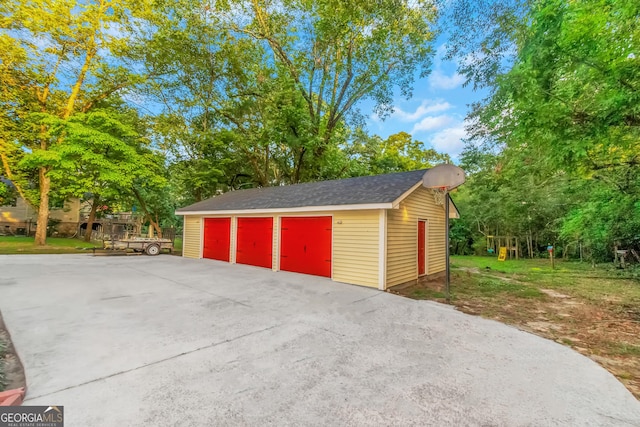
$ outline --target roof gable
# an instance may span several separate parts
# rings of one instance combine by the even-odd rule
[[[373,176],[368,176],[283,186],[231,191],[180,209],[175,213],[184,214],[199,212],[234,211],[301,208],[308,207],[364,205],[392,203],[420,182],[426,170],[403,172]]]

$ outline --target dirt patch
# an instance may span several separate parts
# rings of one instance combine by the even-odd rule
[[[569,296],[550,289],[540,289],[540,291],[553,298],[559,298],[563,299],[568,298],[572,298]]]
[[[459,271],[477,274],[480,274],[480,269],[475,267],[462,267],[458,268],[458,272]]]
[[[6,349],[2,358],[0,361],[5,377],[5,384],[0,384],[0,392],[4,389],[9,390],[25,387],[26,390],[26,381],[24,369],[22,363],[19,358],[11,341],[10,335],[5,326],[1,313],[0,314],[0,340],[6,344]]]

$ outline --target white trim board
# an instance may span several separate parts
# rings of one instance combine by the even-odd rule
[[[379,257],[378,259],[379,265],[378,290],[386,290],[387,256],[387,210],[380,210],[379,221]]]
[[[204,218],[200,218],[200,236],[199,255],[199,259],[203,259],[204,258],[203,253],[204,248],[205,228]],[[184,245],[184,240],[183,242],[183,247]]]

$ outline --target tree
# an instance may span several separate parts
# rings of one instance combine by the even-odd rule
[[[154,43],[163,49],[151,49],[147,59],[150,69],[161,75],[156,88],[167,114],[162,138],[174,147],[176,163],[192,172],[198,188],[209,194],[215,189],[201,185],[204,179],[216,182],[216,189],[233,188],[240,179],[241,185],[264,186],[340,177],[347,174],[348,160],[342,149],[347,143],[349,125],[362,121],[354,106],[363,99],[373,99],[381,115],[389,110],[394,88],[408,96],[417,70],[426,74],[430,63],[432,32],[431,26],[436,14],[431,4],[426,2],[385,1],[374,6],[357,2],[288,2],[233,1],[210,4],[180,2],[170,5],[171,30],[156,33]],[[203,171],[212,171],[207,177]]]
[[[98,102],[139,82],[140,78],[130,60],[129,53],[134,51],[135,40],[132,36],[143,25],[148,3],[128,0],[102,0],[83,2],[55,0],[36,1],[24,0],[17,2],[7,2],[0,4],[0,65],[3,92],[0,98],[0,156],[6,176],[13,181],[21,195],[39,210],[35,241],[39,245],[45,245],[51,187],[51,172],[55,166],[56,156],[51,154],[50,149],[65,143],[65,133],[50,133],[45,118],[54,116],[67,121],[77,112],[88,113]],[[28,192],[27,186],[30,177],[37,182],[38,192]],[[37,171],[37,177],[31,176],[33,171]]]
[[[461,166],[468,174],[467,181],[455,196],[456,203],[464,214],[458,222],[460,229],[465,229],[468,233],[458,235],[461,244],[470,240],[476,252],[482,254],[486,248],[486,237],[491,236],[513,237],[518,240],[521,249],[520,254],[535,257],[539,255],[539,247],[548,243],[558,241],[562,219],[573,206],[575,197],[570,196],[568,189],[575,183],[565,174],[550,174],[544,164],[524,153],[505,150],[498,152],[490,150],[485,146],[478,147],[469,143],[461,157]]]
[[[518,50],[518,43],[529,24],[529,14],[536,1],[532,0],[451,0],[443,10],[441,25],[443,33],[448,34],[445,58],[457,60],[459,70],[467,79],[466,83],[471,83],[477,88],[495,89],[498,84],[497,78],[510,70]]]
[[[640,193],[637,183],[640,164],[638,113],[640,77],[637,54],[640,49],[639,5],[635,2],[595,0],[571,2],[561,0],[493,2],[469,2],[459,0],[458,22],[476,22],[467,26],[476,37],[476,42],[463,38],[452,41],[452,53],[460,55],[462,71],[478,86],[486,86],[491,90],[488,98],[474,107],[472,118],[470,150],[482,144],[493,161],[480,166],[481,172],[471,178],[464,191],[469,190],[469,208],[490,224],[499,224],[517,234],[532,228],[545,238],[582,242],[598,260],[609,258],[614,244],[638,245],[640,230],[634,218],[639,212]],[[478,195],[484,196],[485,209],[477,209]],[[463,14],[469,11],[481,6],[482,13]],[[528,219],[519,223],[511,218]]]
[[[634,52],[639,50],[640,25],[636,18],[640,10],[636,2],[623,2],[592,1],[568,4],[558,0],[540,3],[530,14],[531,26],[523,36],[517,60],[510,72],[498,78],[500,83],[490,101],[476,113],[493,137],[512,146],[529,141],[536,142],[532,149],[545,151],[552,167],[574,169],[585,176],[620,166],[635,167],[640,161],[640,153],[637,149],[639,116],[637,107],[640,96],[640,68]]]
[[[405,132],[401,132],[390,136],[385,140],[377,136],[369,136],[361,131],[356,131],[353,140],[346,150],[352,161],[350,172],[354,175],[373,175],[429,168],[441,163],[450,162],[451,160],[448,155],[439,153],[431,148],[426,148],[423,142],[413,139],[411,135]]]
[[[389,112],[394,88],[399,88],[404,95],[408,95],[417,69],[422,76],[428,72],[432,50],[430,46],[434,33],[432,25],[436,17],[436,10],[432,2],[420,1],[384,1],[372,3],[358,1],[292,2],[275,2],[253,0],[229,2],[219,10],[211,11],[210,17],[221,16],[222,25],[259,42],[271,51],[274,59],[299,93],[305,106],[304,112],[313,137],[310,146],[303,146],[300,155],[300,164],[308,156],[312,158],[322,157],[341,122],[353,114],[355,104],[366,97],[375,101],[377,111],[383,115]],[[294,176],[294,183],[300,177]]]
[[[152,182],[157,179],[156,175],[162,167],[163,158],[146,157],[145,153],[151,151],[149,141],[145,136],[145,127],[135,110],[113,99],[110,103],[102,102],[88,113],[76,113],[67,120],[62,120],[52,115],[45,121],[53,137],[58,138],[64,133],[65,142],[52,147],[51,154],[57,156],[57,160],[49,174],[59,194],[68,197],[82,198],[88,195],[91,200],[91,209],[84,238],[89,241],[98,208],[106,204],[113,205],[130,199],[134,194],[134,184],[141,180]]]

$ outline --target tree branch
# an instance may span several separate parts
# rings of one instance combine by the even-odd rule
[[[29,205],[35,209],[35,206],[31,202],[26,196],[24,192],[19,183],[15,181],[9,164],[9,161],[6,154],[6,150],[2,147],[0,150],[0,156],[6,176],[12,183],[18,192],[21,198],[25,200]],[[0,146],[5,146],[7,142],[3,140],[5,139],[0,139]]]
[[[95,104],[107,98],[116,92],[126,87],[128,83],[120,83],[108,89],[101,93],[93,99],[87,102],[81,109],[82,112],[85,113],[91,109]]]

